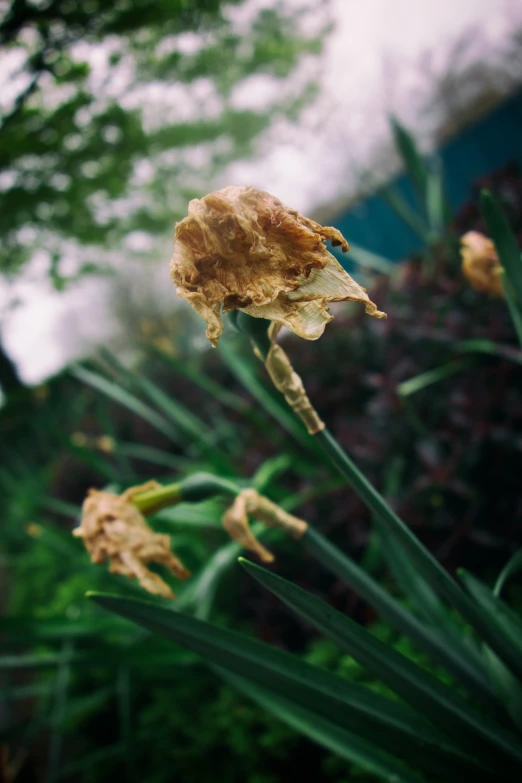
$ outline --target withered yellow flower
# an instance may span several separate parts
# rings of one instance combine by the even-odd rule
[[[131,501],[136,495],[159,486],[156,482],[148,482],[140,486],[131,487],[120,495],[94,489],[90,489],[82,509],[82,519],[79,527],[72,531],[74,536],[81,537],[94,563],[102,563],[107,559],[110,564],[110,571],[138,580],[142,587],[150,593],[169,598],[175,597],[171,589],[159,576],[148,569],[146,565],[152,562],[164,565],[181,580],[187,578],[190,574],[177,557],[172,553],[170,546],[170,536],[156,533],[149,527],[143,515]]]
[[[190,202],[187,216],[176,225],[173,257],[169,268],[178,294],[187,300],[208,325],[206,335],[215,347],[223,331],[222,312],[239,309],[252,316],[267,319],[288,328],[300,337],[311,340],[319,339],[331,317],[327,303],[348,300],[364,303],[367,314],[380,318],[385,316],[369,298],[364,289],[353,280],[326,248],[325,243],[329,238],[346,253],[349,244],[337,229],[323,226],[288,207],[272,195],[252,187],[231,186]]]
[[[500,274],[501,266],[494,244],[489,238],[479,232],[471,231],[461,237],[462,270],[472,287],[477,291],[495,296],[503,296],[504,293]]]
[[[223,516],[222,522],[225,529],[233,539],[237,541],[244,548],[257,554],[263,562],[272,562],[274,557],[255,537],[249,527],[248,516],[250,515],[269,526],[280,528],[298,540],[307,530],[306,522],[288,513],[279,506],[260,494],[254,489],[250,488],[242,491],[237,495],[233,503]]]

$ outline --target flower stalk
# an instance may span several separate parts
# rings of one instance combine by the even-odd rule
[[[431,587],[458,610],[462,617],[480,633],[485,641],[498,655],[507,658],[510,667],[515,673],[519,671],[520,662],[509,649],[505,649],[503,642],[489,625],[482,612],[463,590],[461,586],[449,575],[437,560],[421,543],[409,528],[398,516],[385,499],[368,480],[338,443],[326,427],[317,432],[314,436],[329,461],[338,471],[382,524],[384,528],[403,548],[424,578]],[[268,329],[265,338],[261,336],[259,326],[252,323],[255,319],[245,320],[249,317],[243,314],[237,321],[238,327],[249,336],[260,354],[269,347]],[[307,542],[306,533],[302,541]]]

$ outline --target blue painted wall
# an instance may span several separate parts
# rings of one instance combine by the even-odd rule
[[[458,208],[470,197],[472,185],[476,179],[516,159],[522,167],[522,93],[519,93],[482,119],[465,130],[445,144],[439,151],[444,177],[445,189],[453,208]],[[340,214],[331,221],[351,242],[393,260],[400,260],[422,245],[413,231],[402,221],[380,196],[372,195],[356,204],[347,212]],[[405,175],[400,175],[390,183],[413,208],[415,201],[411,186]]]

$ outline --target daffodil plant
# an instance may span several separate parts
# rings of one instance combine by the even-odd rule
[[[150,531],[144,517],[162,507],[180,502],[195,502],[214,494],[228,495],[231,501],[222,523],[234,539],[266,564],[274,558],[249,529],[249,516],[292,535],[328,570],[349,585],[444,671],[452,686],[417,665],[314,596],[256,564],[241,559],[241,566],[309,623],[338,644],[399,698],[388,698],[311,665],[287,653],[167,607],[115,596],[92,595],[99,604],[200,654],[223,677],[304,734],[384,780],[409,783],[424,781],[520,781],[522,774],[522,621],[500,596],[506,580],[516,569],[515,561],[507,566],[494,591],[465,572],[453,579],[396,514],[382,495],[372,486],[326,428],[277,337],[283,325],[305,340],[319,339],[331,317],[327,304],[337,301],[359,301],[371,317],[385,317],[362,289],[326,249],[327,240],[347,251],[348,243],[336,229],[326,228],[292,210],[271,195],[249,187],[231,187],[191,202],[188,216],[177,225],[170,273],[178,291],[207,322],[207,337],[215,346],[223,333],[223,313],[230,312],[234,325],[249,340],[271,379],[329,461],[370,508],[389,563],[403,574],[411,609],[390,594],[361,567],[300,518],[289,515],[270,500],[216,476],[194,476],[169,487],[143,486],[109,498],[105,492],[88,496],[79,532],[96,562],[108,558],[112,570],[138,578],[145,589],[167,595],[145,567],[149,561],[164,563],[182,579],[188,575],[176,557],[167,555],[167,539]]]

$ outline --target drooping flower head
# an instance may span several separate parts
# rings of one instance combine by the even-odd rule
[[[263,562],[268,563],[274,561],[274,556],[256,539],[249,526],[248,517],[252,516],[268,526],[283,530],[295,539],[300,539],[307,530],[307,523],[303,520],[290,514],[279,506],[260,494],[253,488],[241,490],[221,520],[225,529],[233,539],[246,549],[258,555]]]
[[[493,242],[487,237],[479,232],[471,231],[461,237],[462,271],[474,289],[482,293],[487,293],[493,296],[503,296],[504,294],[500,273],[501,267],[498,255]]]
[[[93,563],[102,563],[107,559],[110,564],[110,571],[137,580],[147,592],[169,598],[175,597],[171,589],[158,575],[147,568],[148,563],[153,562],[164,565],[180,579],[186,579],[189,575],[188,571],[171,551],[169,535],[155,533],[148,525],[142,513],[132,502],[133,497],[143,492],[157,487],[156,482],[149,482],[143,485],[130,488],[120,495],[94,489],[90,490],[82,508],[82,518],[80,526],[73,531],[74,536],[81,537]]]
[[[176,224],[174,250],[170,266],[171,276],[178,294],[187,300],[208,325],[206,335],[215,347],[223,331],[222,312],[239,309],[252,316],[267,319],[288,328],[300,337],[313,340],[321,336],[327,323],[332,320],[327,303],[348,300],[364,303],[367,314],[380,318],[385,316],[369,298],[364,289],[350,277],[324,245],[328,238],[345,252],[349,249],[348,243],[337,229],[324,227],[287,206],[270,194],[251,187],[237,187],[233,186],[190,201],[188,216]]]

